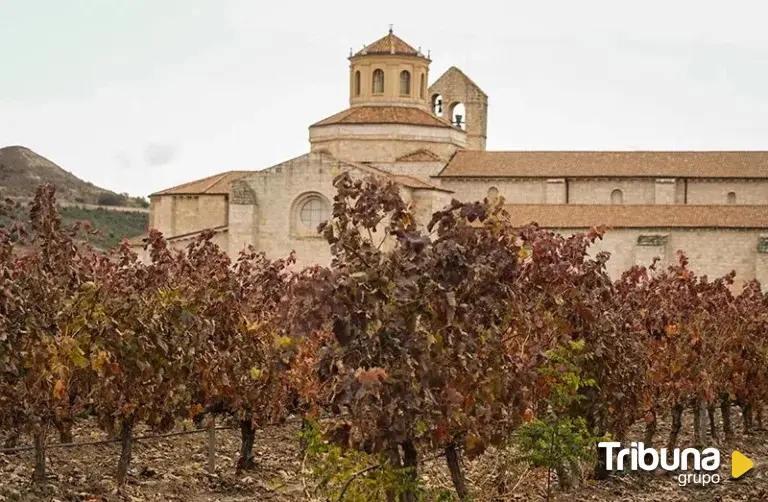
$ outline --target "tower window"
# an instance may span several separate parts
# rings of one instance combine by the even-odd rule
[[[354,95],[358,97],[361,93],[361,76],[360,71],[356,71],[354,77]]]
[[[451,113],[451,117],[452,125],[462,130],[466,130],[466,118],[467,120],[465,104],[461,103],[457,103],[452,106]]]
[[[376,94],[380,94],[384,92],[384,72],[380,69],[376,69],[373,73],[372,92]]]
[[[734,192],[728,192],[727,197],[727,204],[732,205],[736,204],[737,200],[736,193]]]
[[[424,99],[426,92],[426,79],[425,74],[422,73],[420,77],[420,99]]]
[[[616,189],[612,191],[611,196],[611,203],[614,204],[622,204],[623,202],[623,193],[620,189]]]
[[[403,70],[400,74],[400,95],[410,95],[411,91],[411,74],[407,70]]]
[[[490,187],[487,193],[487,197],[489,201],[492,201],[498,198],[499,192],[497,188],[495,187]]]
[[[433,113],[438,117],[443,117],[443,99],[441,95],[437,94],[432,97],[432,101]]]

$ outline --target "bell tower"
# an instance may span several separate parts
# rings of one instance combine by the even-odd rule
[[[428,92],[430,99],[432,113],[446,121],[450,121],[453,126],[465,130],[467,134],[467,149],[474,150],[486,150],[487,128],[488,96],[469,77],[456,67],[452,66],[430,87]]]
[[[350,54],[350,107],[379,105],[395,106],[418,107],[428,111],[430,107],[428,93],[429,69],[430,59],[394,34],[390,24],[389,34],[364,47],[355,54]]]
[[[458,149],[467,149],[467,131],[462,127],[456,127],[432,113],[430,93],[428,86],[430,58],[395,35],[391,27],[385,36],[349,55],[349,107],[309,126],[310,151],[324,152],[342,160],[364,163],[390,164],[423,162],[440,165],[452,157]],[[432,167],[418,168],[408,165],[402,169],[421,170],[425,176],[433,174]]]

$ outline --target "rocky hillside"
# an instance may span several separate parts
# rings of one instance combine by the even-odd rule
[[[91,183],[84,181],[37,153],[23,146],[9,146],[0,149],[0,198],[27,198],[33,196],[38,185],[50,183],[56,187],[57,199],[62,202],[112,206],[147,207],[146,201],[141,198],[130,197],[126,194],[120,194],[98,187]]]
[[[0,215],[0,227],[7,226],[15,219],[25,221],[27,217],[27,209],[24,200],[32,198],[38,186],[47,183],[53,184],[56,188],[56,196],[61,205],[61,214],[63,223],[68,226],[77,221],[90,221],[92,229],[98,229],[100,233],[91,237],[92,243],[103,250],[117,245],[125,238],[130,238],[145,232],[148,224],[147,203],[145,199],[121,194],[101,188],[89,182],[84,181],[28,148],[17,146],[0,148],[0,199],[12,198],[19,203],[13,215]]]

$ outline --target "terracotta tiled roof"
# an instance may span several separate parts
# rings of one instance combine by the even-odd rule
[[[603,225],[613,228],[705,228],[709,227],[755,229],[761,228],[768,229],[768,206],[760,205],[741,206],[735,205],[587,205],[565,204],[514,204],[505,206],[514,223],[521,226],[534,222],[545,228],[560,229],[580,229]]]
[[[403,174],[395,174],[371,165],[353,162],[344,160],[339,162],[358,169],[364,172],[390,179],[396,183],[414,189],[430,189],[450,193],[454,191],[434,185],[412,176]]]
[[[229,171],[198,180],[190,182],[160,191],[153,194],[150,196],[163,195],[199,195],[203,194],[210,195],[228,194],[230,183],[254,171]]]
[[[397,162],[437,162],[441,161],[440,157],[434,153],[428,150],[424,149],[419,149],[415,151],[402,156],[396,159]]]
[[[679,151],[675,152],[663,151],[600,152],[592,151],[470,151],[458,151],[439,176],[444,177],[467,177],[486,176],[509,177],[671,177],[694,178],[768,178],[768,151]]]
[[[412,176],[408,175],[398,174],[391,174],[390,176],[395,182],[408,187],[418,189],[429,189],[452,193],[454,191],[440,187],[436,186]]]
[[[355,106],[331,116],[314,124],[313,127],[340,124],[400,124],[452,128],[450,124],[420,108],[396,106]]]
[[[391,31],[385,36],[366,46],[355,54],[355,56],[359,56],[375,54],[390,54],[405,55],[422,56],[419,52],[407,43],[395,35]]]

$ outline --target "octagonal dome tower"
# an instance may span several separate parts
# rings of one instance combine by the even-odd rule
[[[397,36],[390,30],[388,34],[369,45],[350,57],[350,106],[380,105],[409,106],[417,106],[429,111],[430,107],[427,91],[430,59]]]
[[[311,151],[324,151],[342,160],[376,163],[396,163],[403,158],[413,158],[416,153],[430,158],[434,164],[446,161],[458,150],[467,146],[467,133],[460,127],[455,127],[447,120],[432,113],[428,87],[430,58],[394,34],[390,28],[389,33],[350,56],[349,91],[349,108],[313,124],[309,129]],[[432,173],[436,168],[424,170],[424,174]]]

